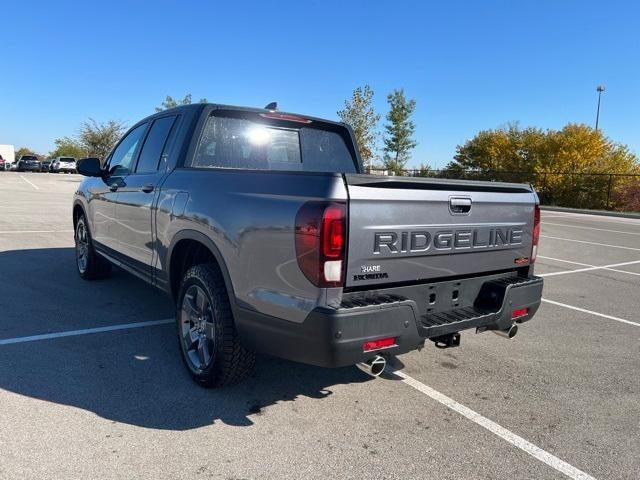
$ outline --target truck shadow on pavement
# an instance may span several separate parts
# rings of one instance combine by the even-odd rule
[[[257,366],[252,375],[239,385],[213,390],[202,389],[192,381],[181,362],[174,325],[157,326],[5,345],[0,345],[0,389],[28,397],[87,410],[109,420],[153,429],[188,430],[220,422],[234,426],[250,426],[261,416],[267,418],[273,415],[302,416],[321,415],[324,407],[315,401],[326,401],[327,415],[331,414],[331,396],[335,386],[371,381],[371,377],[353,367],[338,369],[322,369],[264,356],[257,357]],[[0,303],[0,339],[4,339],[173,317],[173,307],[167,297],[129,274],[115,269],[110,278],[94,282],[85,282],[75,273],[73,248],[52,248],[0,252],[0,283],[3,287]],[[357,409],[358,394],[353,393],[353,408]],[[295,403],[301,396],[315,400]]]

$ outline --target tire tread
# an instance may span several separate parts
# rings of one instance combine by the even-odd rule
[[[208,387],[218,387],[230,385],[237,383],[249,374],[255,363],[255,353],[242,346],[236,327],[225,283],[219,268],[215,263],[197,265],[189,269],[183,277],[182,284],[178,298],[176,310],[176,317],[178,328],[180,320],[179,316],[182,298],[186,290],[185,286],[190,280],[195,278],[206,286],[210,293],[215,316],[222,326],[221,333],[221,340],[218,345],[216,353],[216,358],[210,370],[197,375],[189,369],[190,373],[199,384]],[[184,353],[181,346],[182,357],[185,362]]]
[[[87,266],[85,272],[83,273],[78,270],[80,277],[86,280],[94,280],[104,278],[110,273],[112,266],[110,262],[95,252],[93,244],[93,240],[90,233],[85,215],[80,213],[77,222],[84,222],[89,242],[89,254],[87,262]],[[74,231],[74,240],[76,234]]]

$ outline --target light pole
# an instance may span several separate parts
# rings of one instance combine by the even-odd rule
[[[600,107],[601,95],[605,90],[605,86],[601,84],[597,86],[598,97],[597,112],[596,118],[595,129],[596,133],[598,131],[599,117]]]

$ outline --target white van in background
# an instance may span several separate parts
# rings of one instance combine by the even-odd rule
[[[15,163],[15,150],[13,145],[4,145],[0,144],[0,156],[5,162],[1,162],[0,170],[9,170],[11,164]]]

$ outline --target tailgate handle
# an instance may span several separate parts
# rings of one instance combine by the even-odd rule
[[[449,202],[449,208],[451,213],[455,215],[464,215],[470,213],[472,203],[471,198],[467,197],[450,197]]]

